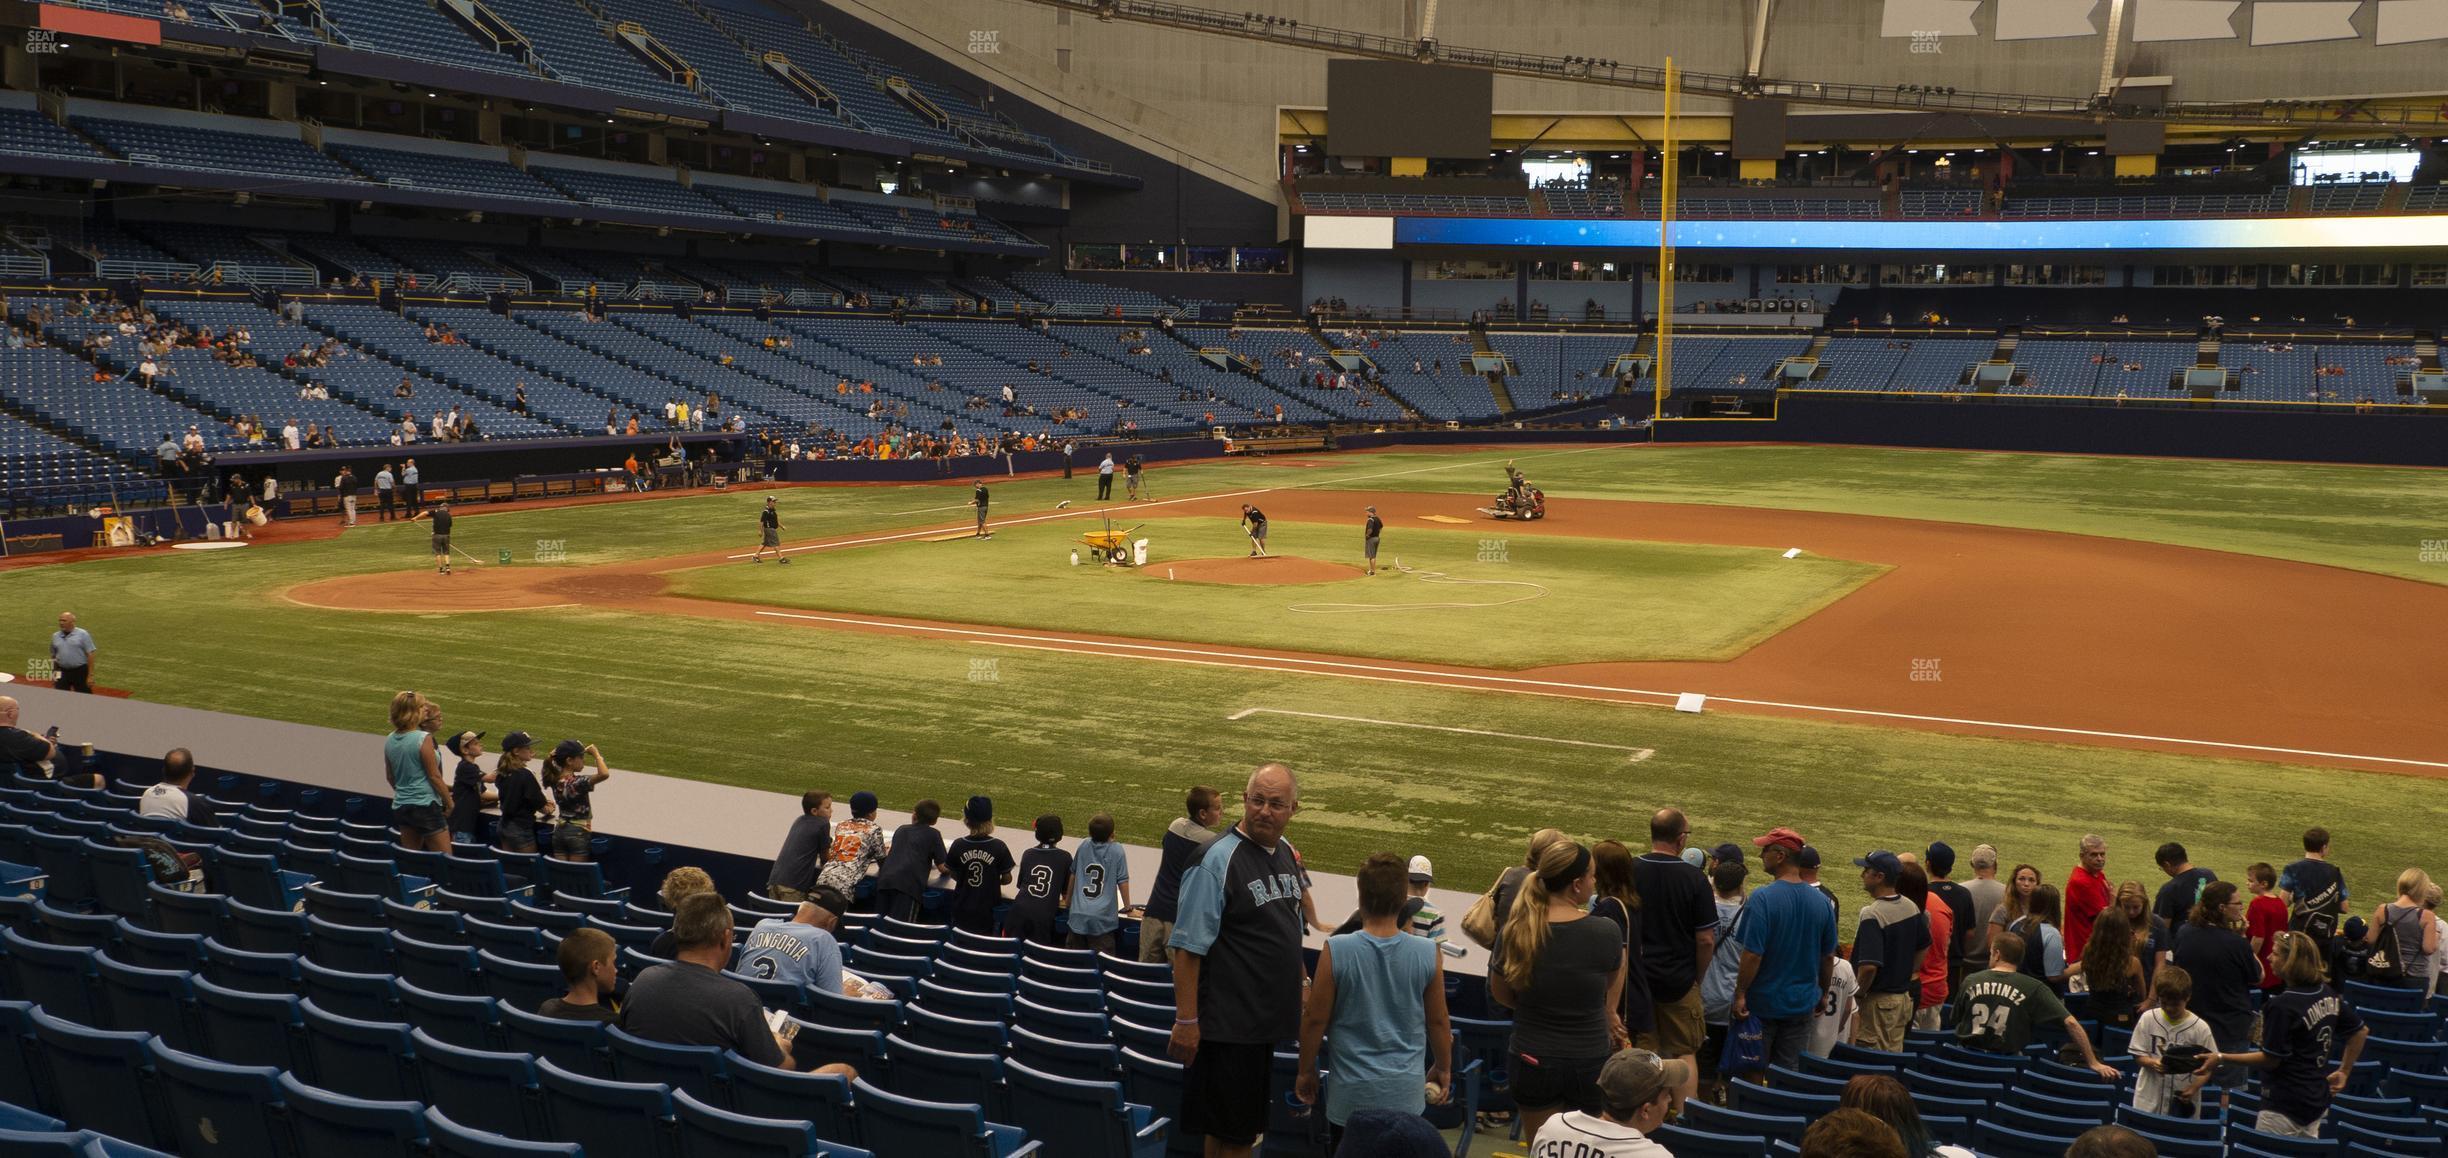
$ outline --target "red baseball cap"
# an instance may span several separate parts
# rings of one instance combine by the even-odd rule
[[[1782,847],[1792,851],[1798,851],[1804,847],[1806,842],[1802,836],[1789,827],[1777,827],[1765,834],[1754,838],[1752,842],[1755,846],[1762,848],[1773,846]]]

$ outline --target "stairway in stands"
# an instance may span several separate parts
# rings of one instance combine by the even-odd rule
[[[1490,371],[1484,375],[1500,416],[1510,417],[1518,409],[1509,392],[1506,370]],[[1511,366],[1510,359],[1506,359],[1490,344],[1484,322],[1475,320],[1470,329],[1477,354],[1500,359],[1504,365]]]

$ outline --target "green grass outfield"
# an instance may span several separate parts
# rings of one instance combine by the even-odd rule
[[[338,541],[215,553],[164,553],[0,573],[0,634],[35,658],[58,610],[74,609],[99,638],[101,680],[161,702],[379,733],[388,695],[411,685],[443,701],[455,725],[593,740],[621,767],[785,791],[873,788],[891,805],[988,791],[1016,830],[1032,812],[1112,810],[1126,839],[1152,843],[1190,781],[1232,788],[1257,760],[1283,757],[1305,773],[1305,811],[1292,830],[1320,867],[1344,871],[1375,849],[1434,854],[1446,883],[1470,888],[1516,857],[1525,834],[1541,825],[1638,841],[1647,811],[1665,801],[1689,808],[1702,839],[1739,838],[1788,822],[1833,852],[1987,840],[2060,878],[2083,831],[2110,838],[2112,876],[2157,883],[2146,850],[2171,837],[2230,878],[2252,860],[2286,860],[2307,823],[2330,826],[2358,898],[2378,898],[2399,868],[2436,859],[2436,786],[2402,777],[1774,719],[1020,650],[987,645],[595,611],[377,615],[305,609],[278,597],[283,587],[333,575],[424,567],[424,527],[365,525]],[[1350,455],[1305,469],[1233,462],[1155,471],[1164,496],[1297,485],[1490,492],[1509,456],[1552,496],[1669,499],[1948,518],[2248,550],[2448,582],[2448,565],[2419,563],[2420,540],[2448,538],[2439,472],[1828,449],[1679,449]],[[504,548],[530,567],[538,542],[560,544],[573,565],[753,545],[758,492],[461,517],[458,542],[488,559]],[[782,503],[789,538],[960,523],[966,486],[794,489]],[[998,518],[1088,496],[1094,479],[1010,481],[995,488]],[[1655,750],[1653,755],[1370,723],[1361,720],[1488,730]],[[1265,714],[1226,720],[1249,707],[1354,717],[1351,721]]]
[[[799,555],[790,569],[729,564],[679,574],[673,590],[700,598],[845,611],[1514,669],[1579,662],[1728,659],[1850,592],[1884,568],[1827,558],[1782,559],[1775,550],[1542,536],[1489,547],[1481,531],[1404,531],[1399,554],[1406,567],[1455,579],[1438,583],[1393,570],[1396,552],[1386,551],[1380,576],[1362,578],[1355,528],[1275,520],[1268,548],[1278,555],[1354,564],[1350,578],[1287,586],[1168,581],[1166,562],[1245,556],[1248,541],[1235,521],[1221,518],[1130,519],[1126,524],[1151,541],[1161,560],[1140,571],[1070,563],[1085,522],[1057,521],[999,529],[989,540],[909,541]]]

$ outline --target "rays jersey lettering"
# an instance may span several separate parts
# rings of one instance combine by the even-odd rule
[[[957,857],[959,879],[962,884],[971,889],[984,888],[988,883],[996,858],[994,849],[964,849]]]
[[[1287,901],[1297,904],[1301,896],[1300,876],[1295,873],[1280,873],[1272,876],[1255,878],[1246,882],[1245,886],[1258,906],[1263,907],[1270,904]]]
[[[1106,871],[1104,865],[1091,862],[1081,872],[1081,893],[1084,898],[1095,899],[1102,895],[1105,883]]]
[[[1033,864],[1027,869],[1022,885],[1023,891],[1030,897],[1044,899],[1053,895],[1055,885],[1052,866],[1041,862]]]

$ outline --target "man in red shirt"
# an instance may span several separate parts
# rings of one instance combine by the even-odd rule
[[[2113,889],[2104,870],[2107,853],[2104,838],[2090,833],[2081,839],[2078,865],[2073,869],[2063,890],[2065,955],[2068,961],[2079,960],[2097,915],[2113,902]]]

